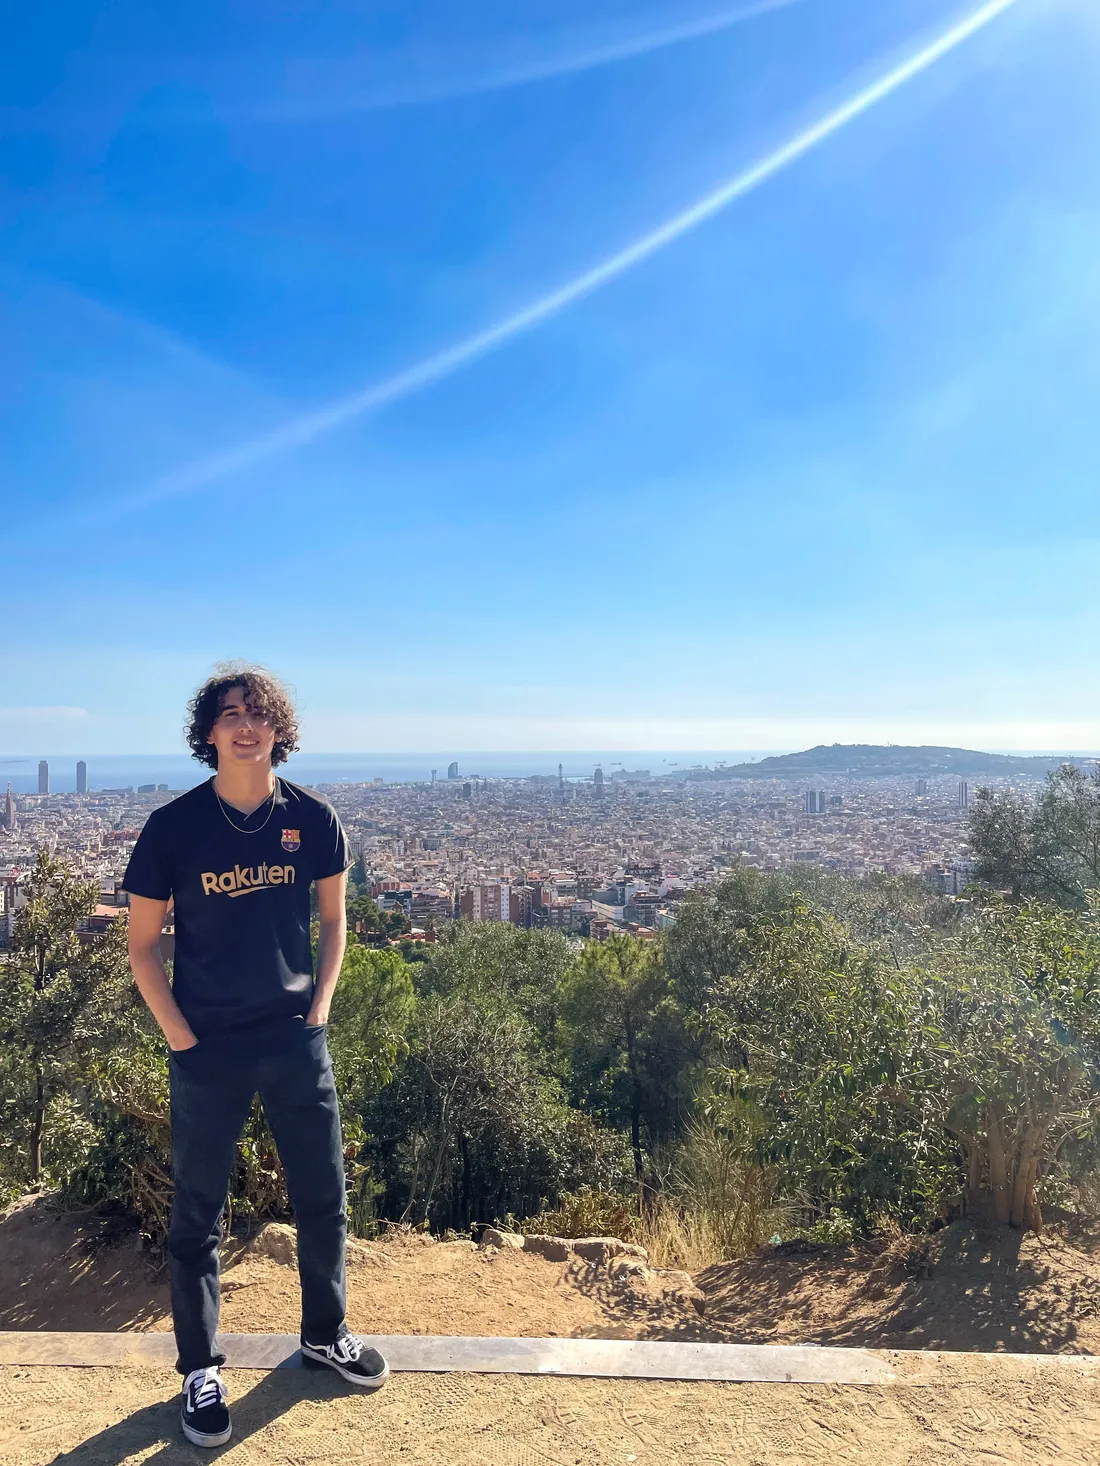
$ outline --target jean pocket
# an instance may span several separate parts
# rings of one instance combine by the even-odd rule
[[[170,1064],[174,1063],[183,1069],[189,1068],[194,1061],[194,1057],[198,1054],[203,1047],[201,1041],[185,1049],[168,1051]]]

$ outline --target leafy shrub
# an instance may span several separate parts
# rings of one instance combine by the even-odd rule
[[[557,1207],[527,1219],[519,1225],[519,1230],[528,1233],[539,1233],[570,1238],[594,1236],[609,1236],[628,1241],[636,1240],[640,1229],[640,1219],[632,1200],[617,1193],[598,1190],[585,1186],[576,1191],[563,1194]]]
[[[811,1241],[826,1245],[849,1245],[855,1241],[857,1233],[855,1220],[848,1214],[837,1211],[819,1220],[801,1234]]]
[[[626,1165],[623,1139],[565,1104],[558,1081],[539,1067],[532,1029],[506,997],[475,989],[421,999],[409,1036],[409,1050],[392,1084],[382,1091],[366,1118],[371,1140],[362,1159],[387,1186],[381,1205],[386,1217],[464,1230],[474,1221],[534,1213],[555,1204],[563,1192],[587,1184],[613,1187],[622,1177]]]

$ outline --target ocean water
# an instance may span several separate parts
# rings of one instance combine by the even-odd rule
[[[535,775],[557,775],[560,760],[565,779],[590,778],[598,763],[608,779],[625,771],[648,770],[652,776],[685,774],[692,767],[744,762],[767,755],[757,751],[608,751],[575,752],[355,753],[295,754],[279,771],[300,784],[359,783],[380,779],[387,783],[429,782],[434,768],[437,780],[446,780],[448,763],[458,761],[460,778],[520,778]],[[209,776],[211,771],[185,754],[86,755],[89,791],[162,783],[174,790],[189,789]],[[9,781],[17,794],[37,791],[39,757],[48,759],[50,792],[73,792],[76,786],[76,755],[0,755],[0,793]]]

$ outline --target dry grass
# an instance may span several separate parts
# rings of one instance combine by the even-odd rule
[[[654,1266],[698,1270],[719,1262],[747,1256],[776,1231],[789,1231],[796,1207],[776,1198],[777,1173],[747,1161],[743,1139],[709,1122],[697,1122],[673,1154],[659,1159],[656,1169],[663,1173],[661,1191],[648,1190],[642,1204],[614,1193],[585,1189],[563,1196],[559,1207],[515,1224],[519,1230],[568,1237],[608,1235],[644,1244]]]
[[[638,1239],[647,1247],[653,1265],[697,1270],[717,1262],[746,1256],[789,1220],[790,1205],[776,1200],[777,1173],[748,1161],[742,1138],[705,1120],[691,1126],[682,1145],[668,1164],[665,1191],[649,1200],[640,1221]]]
[[[746,1166],[729,1175],[725,1194],[691,1192],[656,1196],[646,1209],[638,1228],[638,1239],[647,1249],[653,1265],[664,1268],[682,1268],[694,1273],[717,1262],[746,1257],[784,1223],[787,1209],[775,1201],[773,1179],[756,1167]]]

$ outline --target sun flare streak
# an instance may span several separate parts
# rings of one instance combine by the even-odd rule
[[[894,68],[756,162],[656,228],[553,291],[494,324],[381,381],[286,422],[283,426],[173,472],[126,502],[144,504],[187,492],[325,436],[358,418],[432,385],[534,328],[657,253],[786,169],[932,66],[1016,4],[1018,0],[989,0]]]

